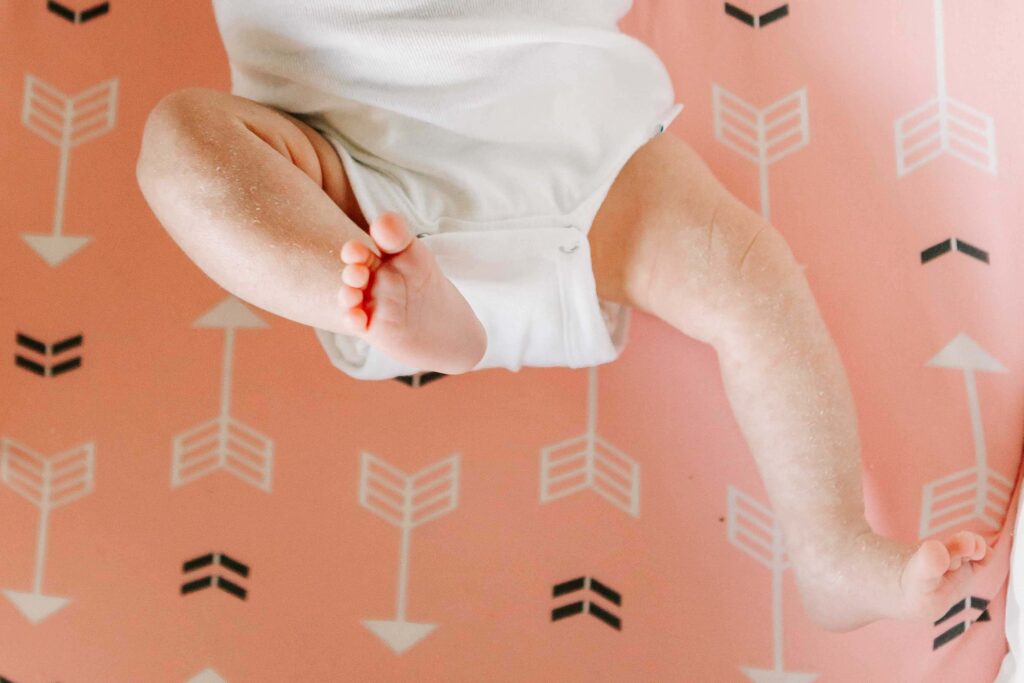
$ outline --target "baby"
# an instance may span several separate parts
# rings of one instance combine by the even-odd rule
[[[673,135],[659,135],[678,112],[668,74],[653,52],[616,28],[630,0],[213,0],[231,71],[232,95],[194,87],[169,94],[149,113],[137,167],[139,186],[160,222],[190,258],[223,288],[266,310],[368,347],[373,361],[350,368],[353,377],[380,378],[418,369],[457,374],[480,368],[556,365],[579,367],[613,360],[622,349],[621,328],[601,314],[636,307],[716,349],[728,399],[766,485],[807,610],[824,627],[845,631],[881,618],[936,619],[965,594],[976,563],[983,562],[988,547],[979,535],[966,532],[912,546],[874,534],[864,517],[856,416],[844,369],[802,272],[780,233],[726,191],[692,149]]]

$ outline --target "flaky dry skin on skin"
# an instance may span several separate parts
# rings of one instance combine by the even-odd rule
[[[855,406],[843,366],[806,280],[784,239],[773,227],[727,192],[688,144],[664,134],[639,149],[618,175],[588,234],[599,297],[645,310],[716,350],[728,400],[758,466],[785,537],[787,549],[808,614],[827,629],[846,630],[883,618],[935,619],[967,592],[967,583],[988,550],[982,537],[966,532],[916,546],[876,535],[865,521]],[[147,120],[137,171],[140,188],[161,223],[191,259],[226,290],[277,315],[326,330],[359,335],[413,366],[456,372],[471,369],[487,345],[475,316],[423,247],[406,234],[398,217],[383,217],[369,236],[334,149],[319,134],[298,120],[246,99],[195,87],[163,100]]]

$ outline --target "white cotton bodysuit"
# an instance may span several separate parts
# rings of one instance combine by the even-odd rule
[[[213,0],[214,13],[229,60],[232,93],[294,114],[320,132],[338,152],[361,210],[369,222],[387,210],[401,213],[479,318],[488,336],[486,353],[475,369],[550,366],[584,367],[615,360],[625,345],[631,310],[597,298],[587,233],[617,173],[639,147],[664,130],[680,110],[666,68],[648,46],[618,31],[617,22],[631,6],[631,0]],[[316,330],[334,365],[358,379],[386,379],[421,371],[390,359],[355,336]]]

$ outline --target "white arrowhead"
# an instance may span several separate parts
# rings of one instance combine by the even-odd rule
[[[227,683],[227,681],[211,668],[207,668],[186,682],[187,683]]]
[[[743,672],[748,678],[755,683],[810,683],[818,677],[817,673],[786,672],[740,667]]]
[[[22,237],[29,246],[53,268],[72,255],[88,243],[92,238],[88,236],[68,236],[47,234],[43,235],[22,233]]]
[[[265,322],[234,296],[229,296],[193,323],[193,327],[210,327],[233,328],[239,327],[252,328],[259,328],[268,327]]]
[[[363,620],[363,625],[373,632],[387,644],[396,654],[400,654],[420,641],[436,628],[437,624],[429,624],[400,621],[376,620]]]
[[[6,596],[31,623],[37,624],[65,606],[71,599],[32,593],[27,593],[8,590],[3,590]]]
[[[973,369],[994,372],[1009,372],[1006,368],[968,336],[961,332],[926,364],[930,366],[964,369]]]

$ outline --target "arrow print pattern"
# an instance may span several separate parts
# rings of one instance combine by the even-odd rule
[[[225,332],[221,379],[220,414],[176,435],[172,441],[172,459],[171,488],[177,488],[219,470],[225,470],[241,480],[267,492],[271,491],[274,443],[271,439],[230,415],[231,383],[236,328],[264,328],[266,323],[235,297],[229,296],[193,323],[194,327],[221,328]]]
[[[109,2],[104,2],[82,10],[76,11],[53,0],[48,0],[47,5],[47,10],[75,24],[82,24],[109,12]]]
[[[712,84],[712,105],[715,137],[723,144],[758,166],[760,187],[761,213],[766,220],[770,220],[770,195],[768,185],[768,170],[771,165],[808,145],[810,135],[806,88],[801,88],[765,107],[759,109],[717,84]]]
[[[557,621],[577,615],[585,613],[589,614],[617,630],[622,630],[622,622],[621,618],[602,605],[588,598],[565,604],[551,610],[551,622]],[[589,591],[618,607],[622,606],[622,597],[620,593],[592,577],[584,576],[554,585],[551,593],[554,598],[575,593],[579,591]]]
[[[15,365],[43,377],[55,377],[78,368],[82,366],[82,356],[77,356],[59,359],[55,358],[66,353],[83,345],[83,338],[81,334],[66,338],[50,344],[45,343],[22,333],[16,333],[16,344],[27,350],[44,357],[38,360],[16,353],[15,358]]]
[[[9,437],[3,437],[0,441],[0,482],[33,504],[40,512],[37,534],[35,566],[32,588],[30,592],[3,590],[4,594],[31,623],[38,624],[67,605],[69,598],[45,595],[42,588],[50,515],[53,510],[71,503],[90,493],[94,488],[95,466],[95,445],[88,443],[65,451],[48,458]]]
[[[183,563],[182,573],[188,574],[210,566],[220,566],[242,578],[248,579],[250,571],[249,566],[221,553],[210,553],[189,560]],[[248,590],[237,583],[219,575],[209,574],[197,579],[193,579],[181,585],[180,591],[183,596],[212,587],[216,587],[229,594],[242,600],[247,598]]]
[[[997,171],[994,121],[990,116],[950,97],[947,92],[943,0],[933,0],[934,34],[937,94],[897,120],[895,124],[895,139],[898,176],[902,177],[925,165],[943,154],[947,154],[994,175]]]
[[[787,3],[760,15],[754,15],[730,3],[725,3],[724,9],[726,14],[735,18],[755,28],[759,28],[775,22],[789,15],[789,7]]]
[[[954,250],[985,263],[989,264],[989,256],[987,252],[956,238],[951,238],[936,244],[926,249],[921,252],[921,263],[924,264]]]
[[[65,194],[71,149],[107,133],[114,128],[119,80],[113,79],[97,84],[73,96],[65,94],[31,74],[26,74],[22,112],[22,124],[60,149],[55,209],[52,231],[48,234],[22,233],[22,238],[49,266],[56,267],[92,240],[87,236],[63,235]]]
[[[969,628],[976,623],[992,621],[988,610],[989,600],[978,597],[972,596],[957,603],[944,615],[935,622],[935,626],[943,625],[944,631],[933,639],[933,651],[963,634]],[[968,619],[956,623],[950,628],[948,622],[956,616],[968,610],[980,612],[976,619]]]
[[[540,468],[540,499],[541,505],[589,488],[613,505],[634,517],[640,517],[640,467],[638,463],[597,434],[597,367],[589,367],[588,371],[588,418],[586,430],[583,434],[541,449]]]
[[[727,531],[729,542],[771,571],[773,655],[773,669],[763,669],[740,667],[742,672],[755,683],[809,683],[817,678],[817,674],[785,671],[783,653],[783,621],[782,606],[783,574],[789,565],[784,546],[782,531],[772,510],[730,484],[727,491]]]
[[[409,475],[372,454],[364,452],[361,458],[359,489],[359,501],[362,506],[401,530],[399,566],[396,596],[396,617],[389,620],[363,620],[363,624],[389,646],[395,654],[402,654],[437,628],[436,624],[411,622],[406,620],[406,612],[411,530],[454,511],[458,503],[460,455],[455,454]]]
[[[975,453],[975,465],[925,484],[923,492],[920,525],[920,538],[925,538],[972,520],[980,520],[994,530],[1000,529],[1013,491],[1014,481],[991,468],[988,461],[980,403],[976,383],[975,372],[1006,373],[1006,368],[966,334],[960,333],[926,364],[931,367],[961,370],[964,375]]]

